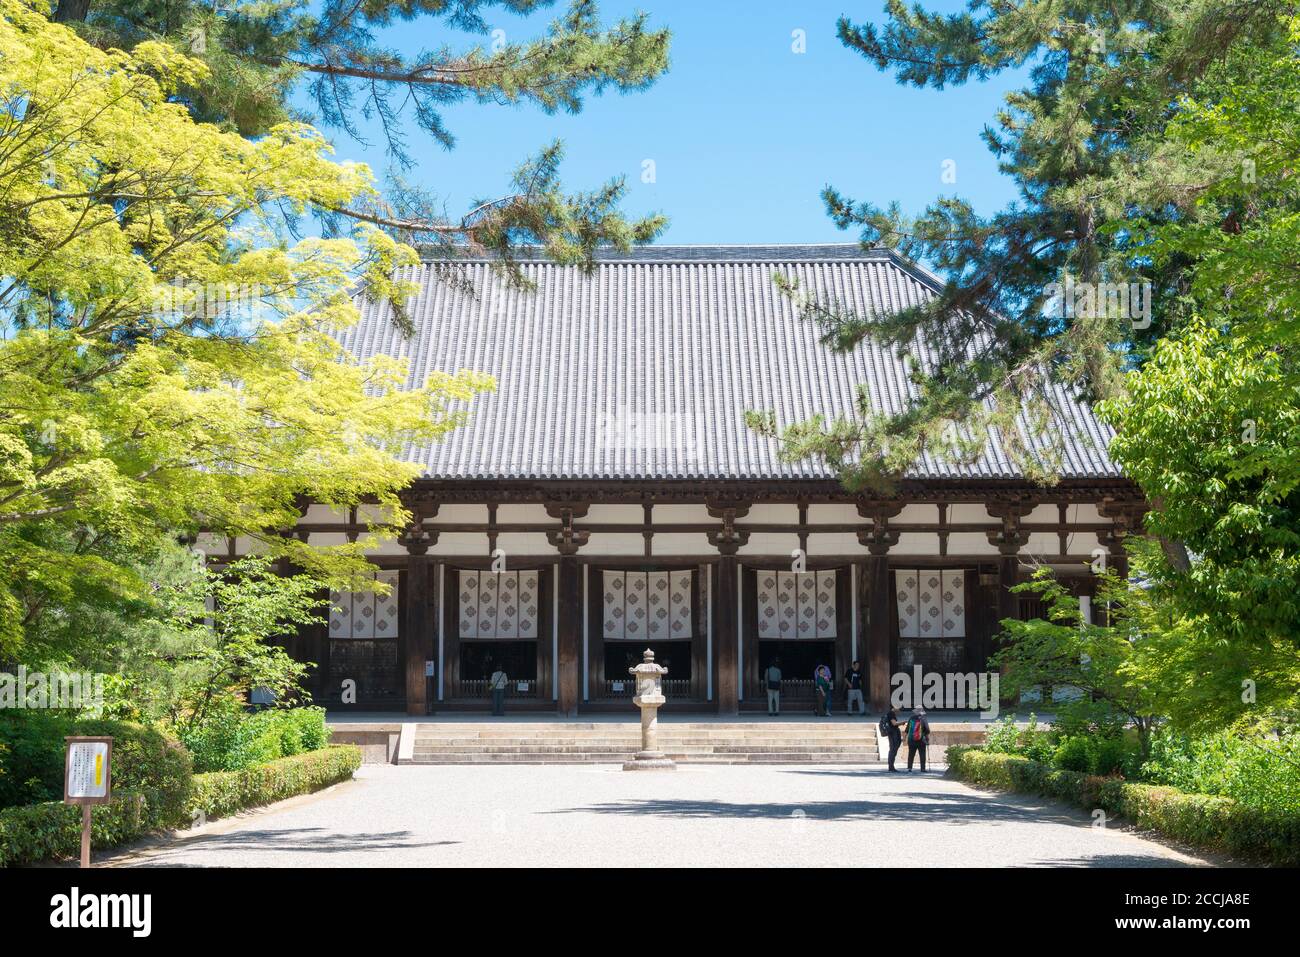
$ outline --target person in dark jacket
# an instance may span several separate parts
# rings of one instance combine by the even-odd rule
[[[899,771],[895,766],[895,759],[901,747],[903,733],[897,710],[891,706],[886,716],[887,733],[889,744],[888,769],[891,773]]]
[[[849,714],[853,714],[855,700],[861,712],[864,716],[866,713],[866,706],[863,693],[863,683],[864,675],[861,669],[860,661],[854,660],[850,669],[845,675],[845,685],[847,692],[846,709]]]
[[[828,666],[822,664],[817,666],[814,673],[814,684],[817,696],[817,703],[815,707],[815,714],[831,717],[831,703],[834,685],[831,671]]]
[[[912,771],[914,758],[919,751],[920,757],[920,769],[923,774],[926,770],[926,753],[930,732],[930,728],[923,709],[917,706],[906,724],[905,734],[908,748],[908,772]]]

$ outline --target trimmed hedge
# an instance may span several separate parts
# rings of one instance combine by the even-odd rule
[[[80,854],[81,807],[58,802],[47,803],[0,809],[0,866],[14,866],[58,858],[75,858]],[[96,806],[92,812],[92,848],[102,848],[131,841],[149,832],[170,826],[172,821],[161,822],[156,806],[151,806],[144,794],[115,790],[113,801],[107,805]]]
[[[338,745],[295,755],[237,771],[213,772],[195,775],[189,807],[191,819],[200,813],[210,819],[227,815],[244,809],[276,802],[287,798],[312,792],[349,779],[362,763],[361,749],[354,745]]]
[[[189,752],[173,737],[157,729],[131,722],[77,717],[58,712],[14,711],[0,713],[0,790],[0,807],[37,805],[62,799],[66,735],[114,737],[112,771],[114,790],[134,791],[149,795],[161,814],[172,819],[183,813],[190,786],[192,767]]]
[[[172,794],[115,789],[112,803],[95,807],[92,813],[92,848],[102,849],[132,841],[150,833],[190,825],[198,811],[210,819],[313,791],[349,779],[362,763],[361,749],[351,744],[296,755],[244,770],[194,775],[183,800]],[[50,859],[76,857],[80,852],[81,807],[50,802],[0,810],[0,866],[22,865]]]
[[[1133,783],[1117,777],[1101,777],[1052,767],[1018,755],[986,752],[978,748],[953,746],[947,750],[948,769],[957,777],[974,784],[1053,797],[1087,810],[1101,808],[1110,815],[1125,818],[1137,826],[1189,844],[1264,859],[1274,864],[1292,866],[1300,863],[1300,815],[1248,807],[1226,797],[1186,793],[1172,787]]]

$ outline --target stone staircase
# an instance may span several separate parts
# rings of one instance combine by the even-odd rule
[[[640,748],[639,724],[632,722],[561,722],[511,723],[473,722],[424,723],[415,727],[412,755],[399,763],[430,764],[547,764],[620,763]],[[816,764],[859,765],[880,762],[873,721],[849,723],[783,723],[660,722],[658,730],[659,747],[680,764]]]

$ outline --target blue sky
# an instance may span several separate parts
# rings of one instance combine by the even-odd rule
[[[644,0],[638,3],[604,1],[600,9],[607,23],[640,9],[673,31],[671,72],[645,92],[588,98],[582,113],[547,115],[535,107],[458,104],[444,110],[444,120],[459,142],[450,153],[413,128],[408,141],[418,165],[406,176],[436,193],[455,216],[476,198],[500,196],[514,167],[553,138],[563,139],[567,153],[562,174],[567,189],[591,189],[613,175],[626,175],[628,213],[663,212],[672,222],[660,243],[843,242],[857,237],[836,229],[826,216],[818,192],[829,183],[851,197],[884,204],[896,199],[911,213],[941,195],[960,194],[988,213],[1014,198],[1014,189],[978,136],[1020,75],[936,91],[904,87],[835,39],[835,21],[842,12],[858,21],[882,21],[882,0],[790,3],[731,0]],[[459,49],[488,39],[437,31],[423,23],[389,32],[384,41],[409,52],[449,44]],[[369,147],[331,130],[340,158],[364,160],[381,173],[388,165],[381,134],[371,127]],[[527,19],[488,14],[511,42],[539,35],[566,4]],[[794,30],[806,31],[806,53],[792,52]],[[962,6],[949,0],[928,0],[928,8],[947,12]],[[955,162],[956,183],[942,181],[945,160]],[[644,161],[654,161],[654,183],[642,182]]]

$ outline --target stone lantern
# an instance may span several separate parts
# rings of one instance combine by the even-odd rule
[[[676,764],[657,748],[657,710],[666,700],[662,692],[662,678],[669,670],[655,663],[653,650],[647,649],[644,653],[642,663],[628,670],[636,681],[634,703],[641,710],[641,749],[631,760],[624,763],[623,770],[657,770],[674,769]]]

